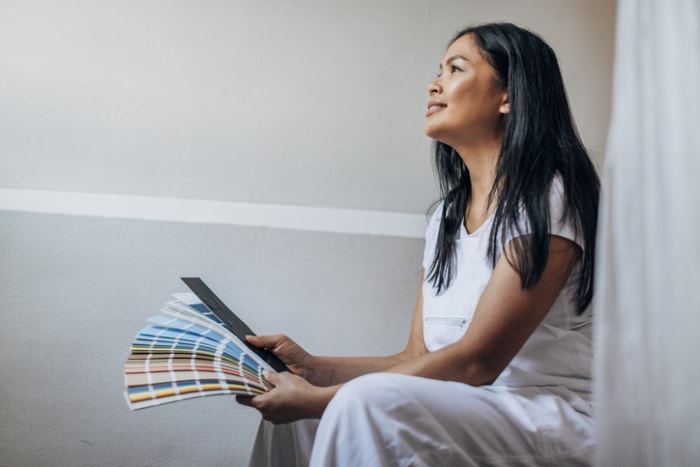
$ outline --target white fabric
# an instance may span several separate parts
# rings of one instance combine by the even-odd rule
[[[278,425],[274,425],[268,422],[262,421],[259,427],[251,455],[249,467],[308,467],[315,435],[319,420],[301,420],[294,423]]]
[[[578,317],[575,312],[575,305],[572,300],[576,285],[574,273],[568,283],[544,319],[493,385],[514,387],[562,385],[576,391],[585,397],[590,399],[593,352],[592,347],[592,315],[589,309]],[[433,351],[456,341],[466,332],[476,307],[479,298],[491,276],[492,270],[485,258],[493,219],[493,215],[477,230],[469,235],[462,226],[457,243],[457,273],[452,285],[438,296],[428,280],[423,283],[423,315],[424,339],[428,350]],[[563,189],[561,181],[558,177],[554,180],[550,194],[551,233],[570,240],[582,246],[569,222],[561,223],[563,208],[562,197]],[[440,221],[440,207],[432,218],[427,230],[423,266],[428,271],[433,260]],[[530,231],[525,223],[519,227],[522,235]],[[514,233],[506,237],[506,242],[515,237]]]
[[[315,420],[304,420],[284,425],[261,424],[250,460],[250,467],[271,467],[410,466],[414,467],[487,466],[530,467],[589,466],[594,448],[594,425],[591,404],[573,392],[563,387],[536,388],[532,387],[513,388],[490,386],[478,387],[411,376],[385,373],[376,373],[357,378],[344,385],[328,406],[320,423]],[[550,417],[550,413],[558,413],[559,417]]]
[[[603,176],[603,195],[599,229],[596,310],[596,377],[595,396],[598,424],[597,466],[696,466],[700,460],[700,302],[700,240],[700,34],[700,3],[696,0],[618,0],[613,114]]]
[[[510,466],[589,466],[593,450],[593,423],[589,416],[591,405],[572,392],[562,388],[512,388],[489,386],[475,387],[464,384],[396,374],[379,373],[361,376],[343,386],[328,406],[319,426],[311,458],[311,467],[349,466]],[[549,413],[559,413],[559,418],[549,417]]]

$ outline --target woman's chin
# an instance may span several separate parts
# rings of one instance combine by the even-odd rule
[[[432,125],[429,122],[425,124],[424,130],[424,134],[430,138],[437,140],[440,140],[440,132]]]
[[[434,128],[429,128],[427,125],[424,130],[424,134],[428,137],[438,142],[444,143],[449,145],[449,143],[445,137],[445,135],[440,132],[435,130]]]

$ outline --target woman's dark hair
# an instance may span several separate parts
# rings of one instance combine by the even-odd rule
[[[600,183],[595,169],[579,137],[572,118],[555,52],[536,34],[509,23],[498,23],[470,27],[458,33],[449,44],[470,33],[485,58],[495,70],[497,78],[508,90],[509,112],[503,116],[503,139],[489,202],[494,208],[494,219],[489,239],[487,258],[494,268],[499,248],[503,248],[507,233],[524,234],[519,227],[522,214],[530,232],[512,244],[515,262],[523,288],[532,288],[541,276],[548,260],[550,236],[550,217],[549,194],[553,179],[558,175],[563,183],[563,220],[571,221],[583,243],[577,279],[578,285],[575,296],[577,312],[582,313],[592,300],[598,201]],[[436,252],[427,276],[439,293],[449,286],[455,273],[456,259],[455,243],[471,193],[469,171],[457,152],[447,144],[434,141],[434,165],[442,196],[442,220],[438,234]]]

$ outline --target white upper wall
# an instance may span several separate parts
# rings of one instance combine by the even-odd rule
[[[0,1],[0,187],[115,193],[422,213],[437,194],[430,167],[429,141],[422,133],[428,83],[434,76],[448,39],[465,25],[496,20],[512,21],[540,33],[559,54],[576,120],[588,147],[601,158],[609,117],[615,3],[608,0],[465,1],[445,0],[226,1],[173,2],[164,0],[140,1]]]

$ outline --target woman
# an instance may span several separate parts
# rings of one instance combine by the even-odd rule
[[[265,419],[278,423],[321,418],[316,432],[314,422],[261,427],[251,464],[306,462],[311,451],[311,465],[589,465],[593,448],[593,421],[591,417],[591,309],[594,249],[599,183],[596,172],[574,128],[556,56],[538,36],[511,24],[489,24],[463,30],[450,42],[436,79],[430,84],[425,133],[434,139],[435,167],[441,183],[442,198],[427,228],[423,278],[406,349],[389,357],[338,358],[312,356],[284,335],[249,338],[253,344],[272,349],[293,372],[268,376],[276,388],[264,395],[239,400],[258,409]]]

